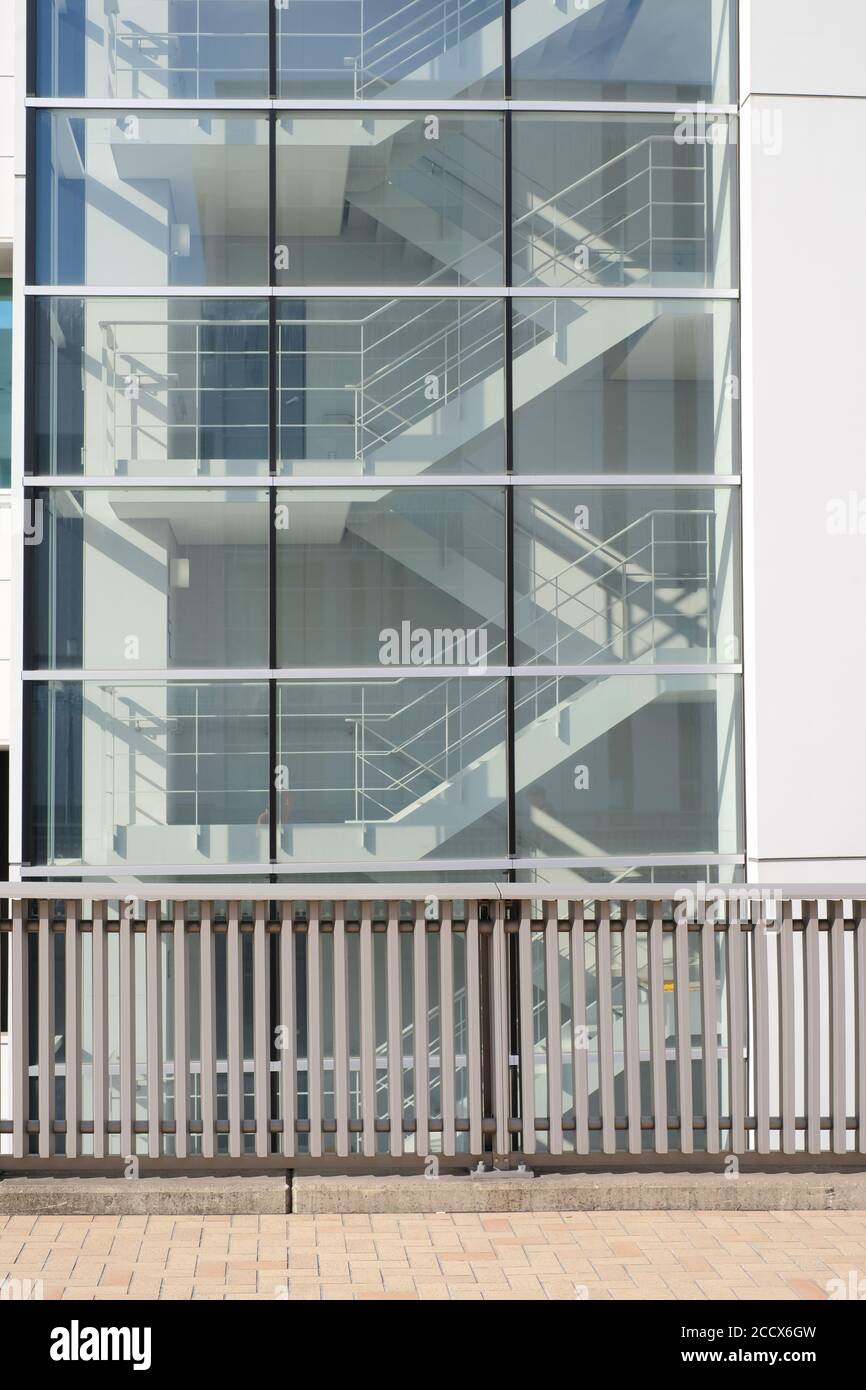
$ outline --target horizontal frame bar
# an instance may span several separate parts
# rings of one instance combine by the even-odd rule
[[[260,299],[273,298],[304,299],[319,298],[342,299],[430,299],[453,298],[477,299],[518,298],[543,299],[549,298],[594,299],[655,299],[739,300],[740,289],[635,287],[621,288],[566,288],[538,286],[505,287],[447,286],[342,286],[148,286],[116,287],[33,284],[23,286],[26,296],[89,298],[157,298]]]
[[[201,489],[215,491],[224,489],[261,490],[378,488],[385,489],[431,487],[480,489],[502,487],[568,488],[579,487],[660,487],[741,488],[743,475],[635,474],[515,474],[415,476],[409,475],[330,475],[326,477],[278,474],[215,476],[130,477],[119,475],[43,475],[27,473],[22,476],[23,487],[31,489],[56,488],[73,490],[109,488],[174,489]]]
[[[732,104],[709,105],[701,102],[660,103],[646,102],[557,101],[541,102],[515,100],[506,98],[483,100],[432,99],[425,102],[417,100],[360,100],[269,98],[228,99],[138,98],[27,96],[25,106],[35,109],[128,111],[150,111],[156,114],[162,111],[296,112],[311,111],[374,115],[378,110],[388,116],[403,111],[442,112],[530,112],[558,114],[622,114],[672,115],[703,114],[709,116],[739,116],[739,107]]]
[[[639,677],[648,675],[669,676],[742,675],[742,664],[707,664],[699,665],[673,664],[599,664],[591,666],[570,665],[480,666],[393,666],[314,668],[301,667],[271,668],[185,668],[133,671],[129,669],[95,670],[56,668],[22,671],[22,679],[27,682],[111,682],[121,684],[142,684],[190,682],[265,682],[269,680],[304,682],[341,681],[351,684],[360,680],[447,679],[453,678],[502,679],[509,677],[570,677],[581,678],[619,676]]]

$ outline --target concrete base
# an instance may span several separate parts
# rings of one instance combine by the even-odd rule
[[[132,1179],[97,1177],[10,1177],[0,1182],[0,1215],[276,1215],[400,1214],[682,1210],[723,1211],[866,1211],[866,1172],[791,1172],[781,1171],[746,1172],[733,1179],[717,1173],[608,1172],[565,1174],[537,1174],[532,1178],[490,1176],[481,1182],[466,1176],[444,1175],[435,1179],[414,1175],[380,1176],[175,1176]]]
[[[288,1210],[290,1189],[285,1175],[275,1176],[199,1177],[143,1177],[136,1179],[94,1177],[44,1177],[10,1178],[0,1181],[0,1214],[57,1215],[257,1215],[285,1214]]]
[[[490,1178],[482,1182],[456,1176],[340,1177],[295,1176],[292,1183],[292,1212],[299,1214],[368,1214],[372,1213],[421,1214],[465,1212],[501,1213],[528,1212],[663,1210],[741,1211],[746,1210],[866,1210],[866,1173],[745,1173],[734,1179],[717,1174],[618,1173],[537,1175],[533,1180]]]

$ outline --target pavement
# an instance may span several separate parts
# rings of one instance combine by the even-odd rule
[[[0,1298],[33,1297],[68,1300],[240,1299],[277,1300],[740,1300],[803,1301],[866,1297],[866,1211],[685,1211],[681,1210],[407,1214],[257,1215],[0,1215]]]

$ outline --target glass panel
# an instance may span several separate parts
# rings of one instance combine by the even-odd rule
[[[514,114],[513,122],[513,283],[560,287],[644,285],[731,288],[735,282],[735,123],[722,117],[682,119],[673,115]]]
[[[504,853],[506,846],[505,781],[505,682],[468,677],[439,680],[413,679],[291,682],[279,685],[279,760],[285,789],[280,796],[279,858],[306,863],[369,864],[371,870],[390,861],[412,862],[429,858],[463,859]]]
[[[515,100],[706,102],[727,104],[735,100],[735,0],[642,0],[638,5],[617,0],[577,0],[572,4],[553,4],[548,0],[512,0],[512,87]]]
[[[413,477],[422,474],[505,472],[504,389],[504,322],[502,301],[450,298],[429,300],[303,300],[278,302],[280,471],[304,476],[370,474]]]
[[[269,0],[42,0],[35,5],[37,30],[37,90],[40,95],[128,98],[182,99],[266,97],[268,93],[268,34]]]
[[[259,474],[268,472],[268,309],[265,301],[143,298],[48,298],[35,301],[35,410],[32,425],[34,471],[71,476],[78,474],[159,478]]]
[[[674,864],[678,854],[734,854],[742,851],[740,682],[736,676],[648,675],[589,678],[560,677],[520,678],[515,682],[517,855],[546,857],[565,855],[576,857],[667,855]]]
[[[525,473],[600,474],[731,473],[739,470],[739,376],[736,305],[732,303],[639,299],[577,299],[512,299],[514,330],[514,447],[516,471]]]
[[[31,662],[35,666],[153,671],[175,668],[268,666],[268,494],[236,488],[228,491],[125,489],[76,491],[54,489],[37,494],[44,540],[26,548],[33,607]]]
[[[698,882],[728,884],[744,882],[744,868],[737,864],[688,861],[684,864],[659,863],[643,864],[624,864],[621,859],[595,865],[591,862],[564,866],[561,859],[556,859],[554,867],[546,867],[544,861],[539,859],[537,868],[516,870],[517,882],[537,883],[541,885],[574,885],[575,889],[584,884],[621,884],[625,894],[633,888],[643,884],[686,885]]]
[[[276,131],[277,153],[276,265],[279,285],[335,285],[502,284],[502,118],[488,115],[422,115],[399,112],[377,117],[308,113],[279,118]]]
[[[279,92],[283,96],[371,100],[480,99],[492,99],[503,96],[502,59],[502,0],[297,0],[277,10],[279,42]]]
[[[12,369],[12,281],[7,279],[0,279],[0,488],[10,487],[11,467],[11,391]]]
[[[481,666],[504,662],[504,490],[434,489],[293,490],[280,495],[276,521],[278,556],[278,660],[282,666]]]
[[[268,283],[268,120],[241,113],[184,115],[164,112],[87,113],[39,111],[36,126],[38,229],[36,252],[37,280],[42,283],[102,285],[255,285]]]
[[[515,489],[515,631],[518,662],[566,665],[619,662],[697,664],[738,662],[739,658],[739,552],[738,497],[734,489],[609,488]]]
[[[31,784],[32,863],[143,866],[201,865],[266,861],[268,852],[268,689],[266,683],[85,683],[35,683],[28,686],[32,721]]]

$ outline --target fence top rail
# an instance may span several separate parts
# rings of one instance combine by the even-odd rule
[[[228,902],[271,901],[340,902],[423,901],[429,898],[464,901],[516,900],[619,901],[683,901],[690,895],[699,903],[745,900],[816,901],[866,901],[866,883],[854,884],[713,884],[681,881],[676,884],[532,884],[489,881],[432,884],[406,883],[294,883],[204,882],[198,883],[123,881],[34,881],[0,882],[0,899],[27,900],[117,901],[132,898],[142,902]]]

